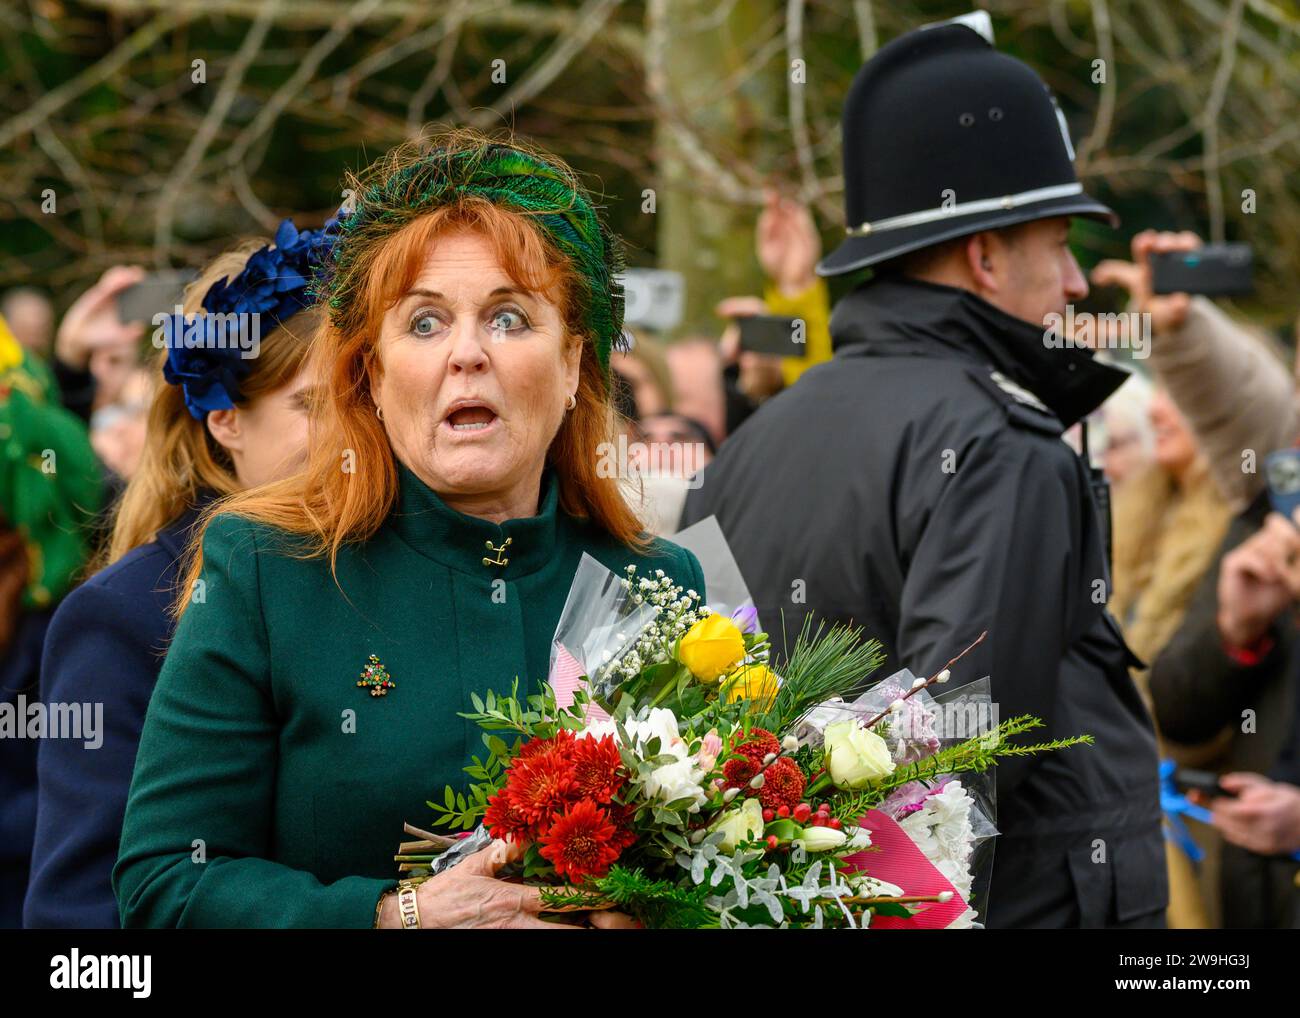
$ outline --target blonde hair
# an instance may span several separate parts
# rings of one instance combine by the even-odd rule
[[[371,232],[346,255],[357,282],[352,292],[358,307],[340,308],[335,321],[323,320],[309,354],[309,381],[321,395],[312,405],[308,461],[304,471],[294,477],[232,496],[204,514],[204,529],[217,512],[243,517],[306,539],[294,542],[294,554],[306,558],[327,556],[335,574],[339,550],[345,543],[366,541],[379,529],[397,501],[398,465],[371,396],[371,382],[383,371],[377,347],[383,315],[414,284],[436,237],[468,231],[487,238],[506,274],[521,287],[544,294],[559,307],[570,343],[581,344],[577,406],[567,414],[548,451],[546,462],[556,470],[560,510],[589,521],[628,547],[643,551],[652,542],[623,496],[616,477],[603,475],[598,466],[602,443],[612,443],[616,432],[605,370],[598,359],[585,322],[584,287],[576,269],[528,215],[478,195],[460,194],[382,235]],[[399,174],[422,158],[418,149],[404,148],[375,164],[383,174]],[[460,131],[433,140],[443,148],[488,144],[482,136]],[[181,590],[191,590],[202,569],[201,535]],[[345,450],[350,451],[354,472],[339,469]],[[180,595],[174,608],[178,617],[184,613],[189,599]]]
[[[162,373],[168,350],[160,350],[152,362],[154,394],[148,413],[146,442],[139,467],[129,482],[114,511],[112,532],[96,568],[115,562],[131,550],[154,539],[159,531],[195,504],[204,492],[226,497],[240,490],[229,453],[210,435],[205,420],[196,419],[188,412],[181,387],[166,383]],[[261,338],[259,351],[249,374],[240,380],[241,402],[248,403],[289,383],[302,368],[311,335],[321,315],[313,308],[298,313]],[[186,314],[202,313],[201,300],[214,283],[240,274],[252,253],[268,244],[270,240],[250,240],[216,257],[185,289],[182,306]]]

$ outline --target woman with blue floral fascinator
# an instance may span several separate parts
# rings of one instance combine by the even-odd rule
[[[192,528],[202,511],[216,499],[287,476],[300,467],[306,453],[308,390],[304,365],[309,342],[320,321],[307,290],[313,273],[327,254],[337,230],[332,220],[323,230],[298,230],[286,219],[271,242],[253,240],[215,258],[187,288],[180,314],[155,319],[156,377],[142,461],[115,510],[113,532],[99,570],[65,599],[49,626],[42,670],[42,691],[47,701],[104,703],[102,744],[92,752],[79,740],[49,740],[40,753],[38,820],[24,924],[41,927],[102,927],[118,925],[118,910],[110,883],[141,726],[174,625],[171,613]]]

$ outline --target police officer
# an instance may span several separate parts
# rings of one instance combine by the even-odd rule
[[[990,636],[962,663],[965,675],[989,675],[1001,718],[1030,712],[1046,720],[1041,739],[1091,732],[1096,744],[1000,764],[996,771],[998,826],[991,891],[981,911],[995,927],[1161,927],[1167,894],[1153,730],[1127,669],[1137,663],[1105,608],[1109,582],[1104,485],[1060,436],[1122,384],[1127,373],[1099,362],[1050,327],[1088,288],[1066,240],[1071,216],[1115,220],[1078,182],[1065,123],[1043,81],[961,23],[912,31],[882,48],[859,70],[842,113],[848,237],[817,268],[825,276],[874,267],[873,277],[837,304],[830,326],[836,355],[766,404],[729,439],[687,499],[683,525],[716,514],[780,654],[807,618],[853,622],[884,643],[891,665],[929,675],[985,629]]]

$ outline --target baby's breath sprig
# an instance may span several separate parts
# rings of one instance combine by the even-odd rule
[[[647,667],[671,660],[675,641],[710,610],[700,602],[699,592],[679,586],[661,569],[656,569],[652,577],[638,577],[635,564],[629,564],[625,570],[626,575],[619,578],[633,606],[649,605],[656,614],[642,629],[636,640],[628,650],[603,667],[604,675],[617,684],[635,678]]]

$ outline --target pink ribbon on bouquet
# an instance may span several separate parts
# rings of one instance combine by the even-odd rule
[[[871,810],[858,823],[870,831],[873,848],[847,857],[843,861],[855,870],[899,886],[904,895],[937,895],[947,890],[953,893],[948,902],[925,903],[911,918],[873,915],[871,929],[945,929],[966,911],[967,904],[949,880],[935,867],[898,823],[879,810]]]
[[[564,709],[571,707],[574,702],[576,691],[584,685],[583,679],[586,673],[584,666],[561,644],[556,643],[555,647],[557,652],[548,681],[554,691],[557,707]],[[609,715],[595,703],[588,701],[585,711],[585,718],[589,722],[609,721]]]

